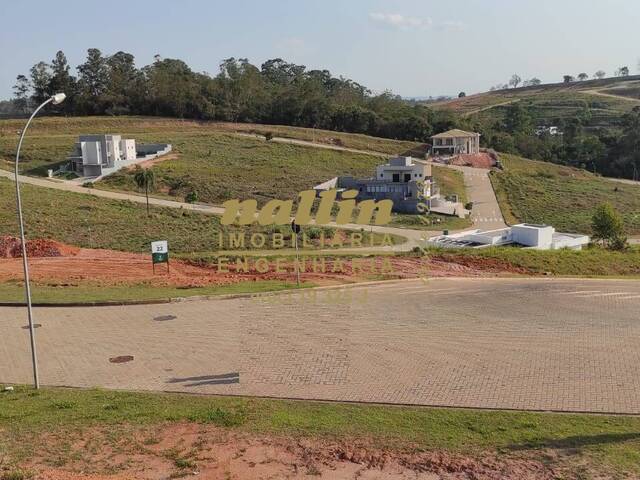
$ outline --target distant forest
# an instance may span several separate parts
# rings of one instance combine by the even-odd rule
[[[153,63],[141,68],[136,68],[134,56],[122,51],[106,56],[98,49],[88,49],[86,62],[77,66],[75,77],[63,51],[58,51],[50,63],[40,61],[31,68],[27,75],[17,75],[13,101],[0,103],[0,114],[24,114],[54,93],[65,92],[68,100],[49,111],[67,115],[147,115],[222,121],[288,125],[316,128],[428,143],[431,135],[454,127],[480,132],[483,146],[536,159],[588,169],[604,175],[640,179],[640,107],[620,118],[616,129],[594,132],[587,128],[591,113],[588,107],[575,117],[559,124],[564,134],[559,136],[537,135],[533,115],[528,107],[518,102],[508,106],[504,120],[482,121],[477,118],[462,118],[446,110],[434,110],[423,104],[404,100],[390,92],[375,94],[363,85],[343,77],[335,77],[327,70],[308,70],[305,66],[289,63],[279,58],[268,60],[258,67],[243,59],[231,58],[221,61],[217,75],[195,72],[182,60],[156,57]]]
[[[136,67],[133,55],[121,51],[106,57],[99,49],[89,49],[86,61],[77,67],[77,76],[73,75],[65,54],[60,50],[50,63],[42,61],[32,67],[28,75],[19,75],[14,86],[14,106],[20,111],[40,102],[59,90],[67,94],[67,100],[59,106],[62,113],[70,115],[148,115],[224,121],[291,125],[365,134],[398,139],[425,141],[436,131],[448,128],[454,124],[449,115],[435,113],[423,105],[407,102],[389,92],[375,95],[367,88],[347,78],[333,76],[328,70],[307,70],[306,66],[289,63],[279,58],[268,60],[258,67],[243,59],[230,58],[222,61],[216,75],[193,71],[183,60],[155,57],[153,64],[140,68]]]

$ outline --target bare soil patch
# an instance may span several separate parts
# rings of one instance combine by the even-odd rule
[[[34,281],[46,283],[70,284],[74,285],[83,282],[95,282],[105,285],[118,285],[143,282],[161,286],[195,287],[213,285],[224,285],[247,281],[272,280],[295,280],[295,267],[291,261],[263,261],[260,272],[254,258],[249,258],[249,271],[243,271],[231,258],[225,267],[221,268],[216,264],[191,261],[171,260],[169,274],[164,265],[158,265],[154,274],[150,255],[122,252],[110,250],[78,248],[49,240],[34,240],[27,243],[31,276]],[[426,277],[469,276],[492,276],[506,274],[530,274],[527,270],[493,259],[448,255],[425,257],[383,257],[363,258],[354,263],[349,259],[337,257],[325,259],[323,270],[318,262],[313,270],[313,257],[306,260],[306,270],[301,274],[302,280],[322,284],[346,283],[381,277],[395,279]],[[3,237],[0,242],[0,282],[22,279],[22,263],[20,257],[19,241],[10,237]]]
[[[452,165],[464,166],[468,166],[476,168],[481,168],[488,169],[496,165],[496,160],[488,153],[479,153],[477,154],[462,154],[458,155],[451,160]]]
[[[36,474],[36,478],[52,480],[121,480],[128,479],[155,480],[188,476],[212,480],[225,479],[309,479],[313,478],[377,480],[412,479],[434,480],[439,479],[479,479],[525,480],[558,478],[559,472],[534,455],[521,452],[505,455],[487,452],[473,456],[443,451],[417,451],[411,448],[382,448],[361,440],[345,441],[288,438],[233,432],[213,426],[190,423],[179,423],[146,428],[131,429],[116,436],[105,428],[73,433],[75,437],[61,450],[58,436],[48,434],[39,439],[38,454],[23,466]],[[64,465],[51,467],[52,461]]]

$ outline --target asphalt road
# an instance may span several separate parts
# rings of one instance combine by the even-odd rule
[[[197,301],[129,307],[52,308],[35,310],[42,383],[46,385],[97,386],[120,389],[163,390],[217,394],[234,394],[313,399],[492,408],[631,413],[640,414],[640,282],[616,280],[531,279],[482,279],[417,280],[312,292],[308,291],[268,297]],[[0,308],[0,382],[28,383],[31,379],[28,333],[25,308]],[[134,360],[115,364],[109,359],[131,355]]]

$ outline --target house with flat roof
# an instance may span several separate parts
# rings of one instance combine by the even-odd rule
[[[339,192],[347,190],[358,190],[357,201],[370,200],[393,200],[393,211],[401,213],[420,214],[425,213],[425,208],[431,212],[457,216],[463,218],[470,213],[463,204],[457,201],[451,201],[441,197],[433,180],[431,167],[429,163],[416,161],[411,157],[402,156],[390,159],[388,163],[376,166],[375,177],[362,179],[357,179],[352,176],[345,176],[335,177],[314,187],[317,192],[335,189]]]
[[[440,133],[431,137],[432,141],[432,153],[436,155],[478,154],[480,151],[480,133],[470,132],[458,129],[453,129],[448,131]]]
[[[351,176],[336,177],[335,188],[346,190],[355,190],[359,192],[356,198],[359,201],[370,199],[378,200],[391,199],[394,204],[394,211],[409,213],[419,213],[418,204],[422,203],[429,204],[429,200],[432,194],[432,182],[431,165],[414,162],[411,157],[398,157],[389,159],[389,163],[376,166],[375,178],[357,179]]]
[[[87,177],[96,179],[112,173],[124,167],[168,153],[172,149],[170,144],[149,144],[137,145],[135,139],[124,139],[119,135],[105,134],[103,135],[83,135],[79,136],[72,152],[68,157],[69,168],[82,177]]]
[[[587,235],[557,232],[553,226],[523,223],[500,229],[488,231],[472,230],[437,236],[429,239],[429,243],[439,247],[456,248],[464,247],[479,248],[494,246],[513,245],[534,249],[545,250],[567,249],[580,250],[589,243],[590,239]]]

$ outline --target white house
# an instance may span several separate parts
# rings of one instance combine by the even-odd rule
[[[437,155],[443,154],[446,155],[471,154],[478,154],[480,151],[480,133],[470,132],[458,129],[453,129],[448,131],[432,136],[432,154]]]
[[[165,144],[154,144],[136,145],[135,139],[124,139],[119,135],[80,135],[72,153],[68,158],[70,168],[83,177],[99,178],[114,172],[123,167],[135,164],[135,163],[162,155],[171,151],[171,145]]]
[[[583,246],[589,243],[589,236],[578,234],[573,234],[556,232],[554,227],[550,226],[524,223],[501,229],[488,231],[472,230],[430,238],[429,242],[435,246],[455,248],[460,247],[467,247],[478,248],[490,246],[519,245],[528,248],[544,250],[566,248],[576,250],[581,250]]]

